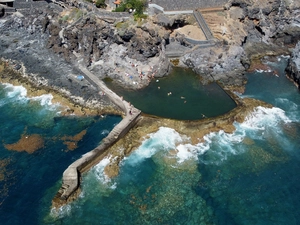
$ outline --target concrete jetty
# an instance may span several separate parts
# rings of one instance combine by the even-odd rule
[[[91,151],[85,154],[79,159],[74,162],[64,171],[62,181],[62,185],[52,201],[53,207],[59,207],[66,204],[71,201],[77,197],[80,186],[80,177],[82,173],[88,170],[93,166],[97,164],[105,155],[105,151],[117,141],[125,135],[136,123],[140,117],[141,111],[132,106],[131,104],[124,100],[108,88],[98,77],[93,74],[83,66],[79,65],[79,68],[86,77],[91,81],[98,87],[100,91],[104,92],[111,100],[114,103],[121,108],[125,115],[122,121],[117,125],[114,128],[108,135],[107,137],[103,139],[100,145]]]

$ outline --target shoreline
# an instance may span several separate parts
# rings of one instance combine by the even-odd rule
[[[258,106],[273,107],[269,104],[253,99],[240,99],[234,92],[243,92],[246,82],[243,77],[245,70],[245,65],[249,63],[249,68],[254,62],[250,60],[256,57],[255,50],[257,57],[277,53],[272,51],[256,50],[260,46],[259,41],[253,52],[249,50],[252,42],[247,43],[249,56],[245,58],[243,45],[228,45],[217,46],[207,49],[198,49],[187,54],[179,59],[179,63],[192,67],[195,72],[202,75],[203,82],[218,81],[223,90],[235,100],[237,106],[226,114],[197,121],[181,121],[140,115],[140,111],[135,109],[134,119],[129,114],[129,105],[110,90],[103,91],[107,94],[102,96],[101,80],[105,77],[121,82],[128,88],[139,87],[135,82],[140,82],[139,74],[145,70],[150,71],[148,63],[152,61],[162,73],[158,76],[164,76],[164,72],[169,70],[169,62],[165,54],[165,39],[159,40],[160,36],[152,32],[145,26],[142,35],[153,36],[148,44],[150,46],[155,46],[156,55],[147,61],[133,62],[129,55],[125,55],[130,51],[126,47],[124,39],[134,37],[133,33],[124,34],[122,29],[115,29],[111,23],[101,21],[101,25],[109,27],[110,31],[118,31],[119,36],[110,36],[111,42],[107,50],[91,56],[76,48],[72,50],[72,46],[80,43],[73,40],[71,36],[72,31],[54,23],[44,28],[49,33],[35,33],[29,28],[23,25],[23,31],[33,32],[31,39],[35,39],[38,35],[42,34],[41,43],[34,43],[35,47],[39,44],[37,51],[31,49],[32,44],[30,39],[22,38],[22,32],[16,31],[16,27],[9,33],[3,37],[3,43],[10,43],[11,35],[18,34],[9,50],[4,55],[8,58],[14,56],[7,67],[16,67],[19,63],[16,59],[22,61],[30,57],[27,61],[29,67],[34,65],[33,71],[38,74],[26,73],[26,69],[23,65],[17,70],[10,68],[12,73],[18,73],[20,77],[12,80],[8,75],[0,80],[26,85],[26,89],[30,89],[29,95],[36,93],[50,93],[54,95],[54,101],[60,102],[66,107],[63,116],[72,115],[84,116],[89,115],[113,114],[122,116],[123,120],[114,128],[98,147],[88,152],[81,158],[70,165],[63,174],[63,183],[52,203],[52,207],[58,208],[76,199],[80,191],[80,174],[85,172],[109,153],[116,159],[105,167],[105,173],[111,177],[118,175],[120,161],[140,145],[143,137],[150,132],[158,130],[160,126],[167,126],[174,129],[179,133],[188,135],[193,143],[202,141],[205,134],[222,130],[227,133],[232,133],[236,128],[232,125],[236,121],[241,122]],[[93,25],[86,18],[79,21],[84,29],[79,32],[90,32]],[[75,74],[83,73],[88,77],[82,81],[78,81]],[[61,65],[55,61],[63,62],[63,56],[69,57],[68,68],[64,68],[66,65],[65,61]],[[64,42],[64,34],[70,38],[69,44]],[[142,46],[143,42],[135,37],[136,44]],[[51,60],[47,61],[46,53],[51,53]],[[128,71],[134,71],[134,75],[130,79]],[[145,55],[155,54],[149,50],[145,51]],[[38,75],[43,69],[47,70],[45,74]],[[262,46],[267,50],[273,48],[269,46]],[[103,33],[107,40],[109,32]],[[69,67],[77,71],[72,74],[73,70],[68,71]],[[133,50],[137,50],[139,46],[129,52],[135,54]],[[100,73],[105,67],[106,73]],[[122,146],[123,151],[116,151]],[[98,75],[95,80],[93,73]],[[14,49],[19,49],[15,55]],[[212,57],[206,62],[207,57]],[[227,82],[225,87],[222,82]],[[85,90],[90,93],[85,95]],[[86,51],[91,50],[87,46]],[[123,65],[125,70],[120,69]],[[49,42],[51,38],[51,48]],[[57,39],[61,43],[56,43]]]
[[[119,162],[141,144],[142,138],[150,132],[157,131],[162,124],[174,129],[179,133],[187,135],[191,137],[191,142],[196,143],[203,140],[203,136],[211,132],[216,132],[222,130],[227,133],[232,133],[235,129],[233,125],[234,121],[242,122],[248,114],[252,112],[256,106],[272,107],[270,105],[258,100],[252,99],[241,99],[234,93],[236,86],[232,89],[219,84],[222,89],[234,100],[237,106],[232,110],[225,114],[216,117],[193,121],[182,121],[155,117],[137,114],[132,123],[126,125],[128,134],[124,133],[119,135],[115,138],[107,137],[103,141],[98,147],[88,152],[82,157],[70,165],[63,175],[63,183],[61,188],[57,193],[52,202],[52,207],[56,209],[76,199],[80,192],[80,181],[81,173],[85,172],[95,165],[107,155],[113,155],[115,159],[113,163],[109,163],[105,169],[105,174],[112,178],[118,174],[119,166]],[[13,69],[11,64],[3,67],[12,73],[19,73],[21,80],[15,79],[6,81],[21,85],[25,80],[25,87],[31,89],[28,95],[40,94],[53,88],[45,86],[39,87],[34,87],[35,83],[30,83],[27,78],[22,77],[22,73]],[[69,108],[63,116],[70,115],[71,112],[79,116],[90,115],[93,113],[99,113],[99,111],[83,107],[79,110],[75,110],[77,108],[75,104],[73,109]],[[71,96],[59,96],[59,91],[53,90],[58,99],[64,99],[63,104],[67,101],[72,101]],[[115,113],[126,118],[126,110],[121,113]],[[115,151],[123,146],[124,152]],[[67,107],[73,106],[70,102]],[[101,110],[101,115],[105,112]],[[1,65],[6,62],[2,61]],[[114,134],[113,130],[110,134]],[[69,170],[73,171],[65,173]]]
[[[62,116],[74,115],[77,116],[94,116],[98,115],[100,116],[104,114],[111,115],[117,115],[121,116],[124,114],[116,108],[107,106],[108,107],[103,108],[99,105],[82,104],[75,101],[73,96],[69,93],[63,93],[62,91],[46,85],[40,85],[30,80],[26,74],[23,64],[21,69],[17,70],[14,67],[15,61],[8,59],[0,58],[0,83],[9,83],[15,85],[21,85],[26,88],[28,97],[38,96],[44,94],[50,94],[53,96],[52,103],[59,103],[63,110],[61,113]]]

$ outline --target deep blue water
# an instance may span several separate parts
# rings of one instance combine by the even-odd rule
[[[11,98],[11,103],[1,104],[1,158],[8,161],[4,171],[5,179],[0,182],[7,187],[7,194],[1,190],[1,205],[0,218],[1,224],[195,224],[252,224],[298,224],[300,220],[300,177],[299,172],[300,162],[300,122],[300,96],[296,87],[284,75],[286,60],[282,59],[269,64],[272,70],[277,70],[280,77],[274,76],[272,72],[256,72],[248,75],[249,79],[245,93],[240,97],[250,97],[260,99],[274,105],[271,109],[259,107],[242,123],[235,123],[236,131],[232,134],[227,134],[221,131],[207,135],[204,142],[193,145],[189,143],[189,138],[181,135],[171,128],[161,127],[158,132],[147,135],[139,148],[121,162],[120,173],[118,177],[109,180],[102,171],[110,159],[106,158],[84,175],[81,195],[76,201],[56,211],[50,209],[50,202],[60,185],[61,174],[68,165],[82,154],[95,146],[120,118],[116,117],[96,118],[64,118],[57,116],[56,111],[49,110],[49,106],[32,105],[27,102],[18,102]],[[15,143],[25,129],[27,133],[40,133],[45,139],[45,147],[32,154],[9,151],[3,148],[3,143]],[[58,137],[77,134],[84,129],[88,129],[87,133],[79,144],[79,148],[73,151],[65,151],[66,148]],[[8,98],[2,86],[1,99],[7,102]],[[30,119],[28,115],[34,114],[35,118]]]
[[[49,96],[42,96],[38,99],[30,99],[26,97],[24,88],[20,87],[14,87],[10,85],[0,85],[0,119],[1,129],[0,138],[2,142],[0,146],[1,164],[0,174],[4,176],[0,181],[0,220],[0,224],[41,224],[38,222],[41,212],[39,207],[44,207],[44,210],[49,211],[52,198],[58,189],[53,188],[51,192],[47,190],[55,184],[58,188],[62,174],[69,164],[73,162],[83,154],[97,146],[120,119],[119,117],[109,116],[104,118],[92,117],[78,118],[74,116],[66,117],[59,116],[59,108],[53,105],[49,105],[50,100]],[[34,134],[38,134],[42,136],[44,140],[44,146],[40,149],[33,153],[10,151],[5,148],[5,144],[9,144],[16,143],[25,132],[27,135]],[[78,143],[78,148],[71,151],[63,143],[62,137],[75,135],[84,130],[88,131]]]

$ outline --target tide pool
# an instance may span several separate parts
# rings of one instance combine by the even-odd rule
[[[195,74],[192,70],[175,67],[170,74],[166,77],[153,80],[146,88],[139,90],[124,90],[121,86],[115,85],[110,82],[106,82],[109,87],[144,113],[166,118],[169,118],[181,120],[193,120],[202,119],[205,117],[215,117],[226,113],[235,108],[236,104],[226,93],[222,88],[215,83],[204,85],[201,82],[199,75]]]

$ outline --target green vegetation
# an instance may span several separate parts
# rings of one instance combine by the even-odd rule
[[[119,22],[114,26],[118,29],[128,29],[130,25],[128,21],[124,22]]]
[[[85,13],[81,10],[77,8],[76,8],[72,10],[70,16],[70,18],[74,18],[72,19],[76,20],[83,16],[84,14]]]
[[[146,6],[146,1],[144,0],[124,0],[115,10],[115,12],[123,12],[133,10],[134,12],[134,16],[137,18],[143,18],[147,16],[143,14],[143,12]]]
[[[97,0],[95,4],[97,8],[106,8],[107,6],[105,2],[105,0]]]
[[[91,3],[95,3],[96,7],[99,8],[104,8],[104,10],[107,6],[105,2],[105,0],[95,0],[97,1],[93,0],[86,0],[86,1]]]
[[[106,77],[102,80],[105,82],[112,82],[113,80],[113,79],[109,77]]]
[[[61,17],[59,20],[60,24],[62,22],[73,22],[84,16],[86,13],[86,12],[77,8],[72,9],[68,14],[67,14]]]
[[[68,21],[69,17],[69,15],[66,15],[62,17],[61,20],[64,21]]]

